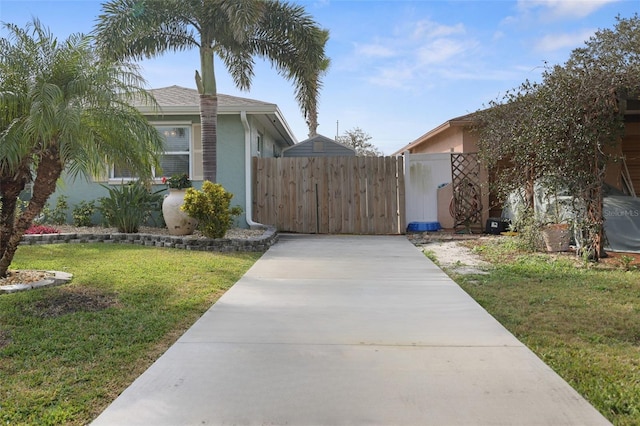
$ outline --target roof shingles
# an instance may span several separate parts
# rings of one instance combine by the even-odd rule
[[[148,90],[155,98],[158,104],[162,107],[199,107],[200,103],[200,96],[197,90],[182,87],[175,85],[172,86]],[[275,109],[275,104],[265,102],[252,99],[244,98],[221,94],[218,94],[218,106],[227,107],[237,106],[238,107],[273,106]]]

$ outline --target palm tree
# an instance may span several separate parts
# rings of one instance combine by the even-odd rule
[[[98,59],[90,37],[77,34],[60,43],[35,19],[23,29],[11,24],[4,25],[8,35],[0,41],[0,277],[5,276],[22,236],[55,190],[57,181],[65,170],[72,178],[79,175],[92,176],[104,174],[107,161],[130,169],[143,179],[149,178],[163,148],[163,140],[157,131],[128,101],[142,98],[153,101],[143,88],[145,83],[133,67]],[[28,183],[32,183],[32,197],[24,211],[16,218],[17,199]]]
[[[324,50],[329,32],[320,28],[305,11],[303,7],[273,0],[112,0],[104,4],[95,32],[102,49],[117,58],[139,59],[156,57],[167,51],[178,51],[194,48],[200,49],[200,72],[196,71],[196,85],[200,94],[200,99],[204,179],[215,183],[217,167],[217,92],[214,68],[214,55],[219,57],[240,89],[249,90],[254,72],[254,56],[269,60],[282,76],[294,82],[297,101],[310,125],[310,132],[316,133],[312,126],[317,126],[317,101],[321,83],[321,77],[329,65]]]

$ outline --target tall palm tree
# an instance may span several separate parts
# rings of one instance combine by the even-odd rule
[[[200,72],[196,71],[196,85],[200,94],[204,179],[215,182],[217,167],[217,91],[214,67],[214,55],[219,57],[240,89],[249,90],[254,72],[254,56],[269,60],[282,76],[294,82],[296,97],[306,119],[317,127],[317,102],[322,76],[329,65],[324,50],[329,33],[320,28],[306,12],[303,7],[275,0],[110,0],[104,4],[95,32],[102,49],[118,58],[140,59],[156,57],[168,51],[178,51],[194,48],[200,49]]]
[[[149,178],[163,148],[163,140],[157,131],[128,101],[142,98],[153,101],[143,88],[145,83],[133,67],[102,60],[97,56],[90,37],[81,35],[73,35],[63,42],[58,42],[36,19],[23,29],[11,24],[4,25],[9,36],[0,40],[0,275],[5,276],[22,236],[55,190],[57,181],[65,170],[72,177],[79,175],[92,176],[104,174],[107,161],[132,170],[142,178]],[[17,219],[15,213],[18,197],[28,183],[33,183],[31,200]]]

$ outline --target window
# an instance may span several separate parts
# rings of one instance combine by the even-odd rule
[[[161,170],[154,170],[154,176],[158,178],[165,176],[171,176],[175,174],[181,174],[185,173],[190,176],[190,126],[157,126],[158,130],[165,141],[165,145],[166,151],[161,155],[160,160]],[[116,180],[130,180],[135,178],[128,168],[113,166],[110,174],[110,178]]]
[[[190,128],[185,126],[183,127],[160,127],[159,125],[158,129],[165,140],[166,152],[159,158],[163,176],[171,176],[175,174],[185,174],[190,175]]]
[[[257,155],[258,157],[262,157],[262,155],[264,147],[263,135],[259,133],[257,137]]]

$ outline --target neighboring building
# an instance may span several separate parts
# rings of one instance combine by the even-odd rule
[[[449,120],[424,134],[414,141],[405,146],[391,155],[401,155],[406,152],[413,154],[422,153],[446,153],[450,152],[465,153],[472,153],[477,152],[477,136],[471,130],[474,123],[473,114],[469,114]]]
[[[474,113],[451,119],[431,130],[397,151],[393,155],[401,155],[406,152],[413,154],[422,153],[475,153],[479,150],[477,145],[478,137],[473,130],[474,118]],[[640,100],[628,100],[625,112],[625,134],[618,148],[618,155],[624,156],[625,162],[617,162],[609,165],[605,182],[618,190],[628,192],[630,188],[635,188],[635,192],[640,193]]]
[[[621,160],[608,164],[605,179],[610,196],[605,197],[605,229],[612,248],[627,251],[640,251],[640,216],[639,211],[640,199],[629,195],[640,195],[640,100],[631,99],[625,102],[625,133],[615,153]],[[476,153],[478,149],[477,143],[478,139],[477,134],[473,131],[474,113],[454,118],[431,130],[397,151],[393,155],[411,154]],[[482,200],[483,210],[483,222],[487,217],[499,217],[501,213],[501,202],[493,197],[489,198],[483,188]],[[443,173],[440,168],[439,175],[429,179],[438,182],[448,182],[452,181],[450,171]],[[482,179],[485,183],[489,180],[487,172],[483,171]],[[621,226],[614,227],[615,222],[622,222]],[[409,201],[410,193],[408,188],[406,197]],[[404,182],[412,182],[409,176]],[[422,187],[427,184],[421,181]],[[432,204],[436,201],[429,200]]]
[[[433,212],[437,210],[437,219],[444,228],[454,227],[455,221],[450,213],[452,209],[454,185],[452,173],[451,158],[444,159],[441,154],[473,154],[478,152],[477,136],[472,130],[474,122],[472,113],[449,120],[424,134],[391,155],[411,154],[404,162],[410,170],[405,176],[407,208],[407,224],[418,219],[420,215],[432,217]],[[491,215],[495,215],[497,211],[491,211],[489,207],[494,201],[489,199],[489,194],[479,189],[482,186],[478,183],[479,194],[474,202],[477,207],[476,226],[482,226]],[[484,183],[487,179],[486,170],[479,169],[479,179]],[[421,213],[428,211],[432,210],[431,214]],[[501,215],[498,209],[497,216]]]
[[[218,94],[217,159],[217,181],[233,194],[232,205],[239,205],[245,213],[239,218],[239,226],[251,225],[251,157],[276,157],[281,155],[284,149],[295,144],[296,139],[276,104],[250,99]],[[147,105],[139,105],[138,109],[155,125],[166,140],[167,150],[160,159],[162,170],[157,172],[155,182],[157,191],[165,186],[160,186],[162,177],[180,173],[187,173],[196,187],[200,187],[203,180],[203,166],[200,115],[200,99],[197,90],[176,86],[150,90],[159,105],[159,110]],[[104,176],[98,177],[87,183],[83,178],[65,182],[52,197],[49,203],[54,204],[59,195],[67,195],[70,208],[84,200],[91,201],[108,194],[103,185],[116,185],[133,179],[127,170],[121,170],[109,165]]]
[[[282,157],[324,157],[347,156],[356,156],[356,151],[352,148],[339,143],[332,139],[318,134],[293,146],[286,148],[282,153]]]

